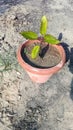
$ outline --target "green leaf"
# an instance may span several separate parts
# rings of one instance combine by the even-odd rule
[[[21,35],[27,39],[34,40],[38,38],[38,36],[35,32],[29,31],[24,31],[19,33],[21,34]]]
[[[44,37],[44,41],[49,43],[50,44],[59,44],[61,42],[53,36],[49,34],[46,34]]]
[[[47,26],[48,22],[46,16],[43,16],[41,20],[40,33],[43,35],[45,35],[47,30]]]
[[[33,47],[31,54],[31,58],[33,59],[37,58],[38,55],[40,50],[40,46],[38,45],[37,45]]]

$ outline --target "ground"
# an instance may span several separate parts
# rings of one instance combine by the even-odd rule
[[[55,1],[57,0],[48,1],[50,0],[36,0],[38,1],[32,0],[15,0],[17,1],[11,0],[0,0],[0,130],[73,130],[73,1],[71,0],[64,0],[66,1],[61,0]],[[32,82],[26,72],[22,69],[17,60],[16,55],[17,50],[20,44],[21,44],[26,40],[18,33],[21,31],[25,30],[29,30],[36,31],[39,35],[39,29],[41,16],[45,14],[48,18],[49,24],[47,32],[52,34],[60,38],[66,52],[66,63],[64,67],[56,74],[51,77],[46,83],[42,84],[37,84]]]

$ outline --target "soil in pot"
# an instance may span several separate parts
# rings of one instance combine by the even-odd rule
[[[27,48],[25,50],[27,51],[24,51],[24,47],[21,51],[21,55],[24,61],[29,64],[33,66],[33,67],[42,68],[50,68],[55,66],[61,61],[61,57],[59,52],[58,52],[57,48],[53,46],[46,43],[47,44],[43,43],[41,45],[41,47],[44,51],[44,48],[48,47],[47,48],[49,49],[46,49],[46,54],[45,52],[43,57],[40,57],[40,53],[36,59],[32,59],[31,56],[31,52],[32,48],[36,45],[34,44],[39,45],[41,44],[37,43],[34,43],[32,44],[31,44],[25,47]]]

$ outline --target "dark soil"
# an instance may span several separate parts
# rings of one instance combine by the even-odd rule
[[[59,52],[58,51],[55,47],[50,45],[48,46],[47,45],[47,44],[42,43],[41,45],[41,49],[42,49],[44,53],[44,57],[42,55],[40,58],[40,53],[36,59],[32,59],[31,56],[31,52],[32,48],[36,45],[35,44],[37,45],[39,45],[39,43],[36,43],[34,44],[30,44],[30,46],[26,46],[26,51],[24,54],[24,48],[22,49],[21,54],[24,61],[25,61],[29,64],[30,64],[35,67],[40,68],[49,68],[55,66],[61,61],[61,57]],[[48,47],[48,49],[46,49],[46,54],[45,52],[45,48],[47,48]],[[41,58],[42,56],[43,58]]]

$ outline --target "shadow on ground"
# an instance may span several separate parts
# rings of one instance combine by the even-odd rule
[[[70,46],[66,43],[65,42],[61,42],[61,44],[63,47],[65,51],[66,57],[66,63],[70,58],[70,52],[68,47]]]
[[[19,120],[21,121],[16,125],[14,126],[14,130],[37,130],[38,129],[37,122],[35,121],[28,121],[24,118],[23,120]]]
[[[15,5],[19,3],[21,1],[19,0],[0,0],[0,4],[1,6],[4,5]]]
[[[70,96],[73,101],[73,80],[72,78],[71,87]]]
[[[11,6],[16,6],[16,5],[27,1],[29,0],[21,0],[23,1],[19,0],[0,0],[0,14],[1,14],[5,12],[6,12],[7,9],[11,8]]]
[[[17,123],[14,122],[13,125],[14,130],[38,130],[39,126],[40,128],[40,123],[38,122],[40,115],[41,117],[41,112],[42,110],[40,106],[35,106],[34,108],[30,107],[27,107],[27,110],[26,110],[24,118],[22,119]]]
[[[73,75],[73,48],[70,48],[70,52],[68,49],[66,45],[66,44],[63,43],[63,46],[65,50],[66,54],[66,63],[69,59],[69,66],[68,64],[69,70]],[[70,96],[73,101],[73,80],[72,78],[71,87]],[[64,45],[65,45],[65,46],[64,47]]]
[[[69,45],[66,43],[62,42],[61,44],[63,47],[65,51],[66,57],[66,63],[69,59],[69,66],[68,64],[69,70],[73,75],[73,48],[70,48],[70,52],[69,49]],[[72,78],[71,87],[70,96],[73,101],[73,80]],[[63,35],[64,34],[60,33],[58,39],[61,41]]]
[[[71,73],[73,74],[73,48],[71,48],[70,51],[70,59],[69,66],[68,66]]]
[[[71,73],[73,74],[73,48],[71,48],[70,53],[70,59],[69,66],[68,66]],[[73,80],[72,78],[71,87],[70,96],[73,101]]]
[[[63,42],[61,42],[61,44],[65,51],[66,57],[66,62],[70,59],[70,55],[69,46],[67,43]],[[58,37],[58,40],[61,41],[63,36],[63,34],[61,32]]]

